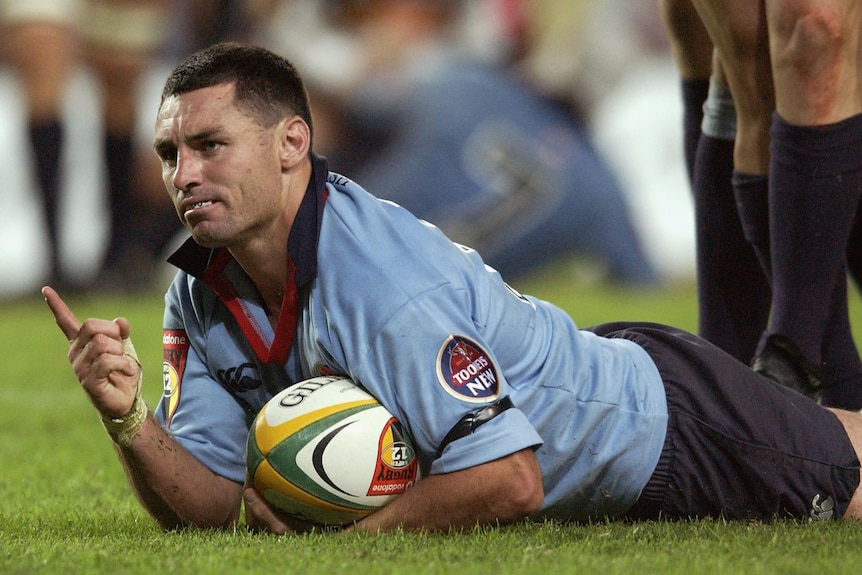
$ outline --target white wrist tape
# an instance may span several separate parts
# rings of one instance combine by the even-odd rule
[[[127,447],[143,426],[146,420],[148,409],[142,397],[142,370],[139,369],[135,397],[129,412],[118,418],[114,418],[102,416],[102,422],[106,430],[116,444],[121,447]],[[141,365],[131,340],[127,338],[123,340],[124,354],[140,366]]]

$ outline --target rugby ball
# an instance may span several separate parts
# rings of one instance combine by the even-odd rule
[[[418,458],[413,443],[403,425],[373,397],[348,378],[320,376],[292,385],[270,399],[256,417],[249,431],[247,446],[247,468],[252,484],[274,508],[313,524],[328,526],[341,525],[358,520],[385,505],[412,486],[419,478]]]

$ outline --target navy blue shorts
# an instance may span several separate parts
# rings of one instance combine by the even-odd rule
[[[612,323],[589,328],[593,332],[606,337],[630,339],[645,348],[655,362],[664,381],[669,413],[668,430],[659,464],[635,505],[625,516],[630,519],[679,519],[703,517],[767,521],[777,518],[829,519],[842,517],[860,481],[860,462],[837,416],[805,397],[771,382],[706,341],[676,328],[656,324]]]

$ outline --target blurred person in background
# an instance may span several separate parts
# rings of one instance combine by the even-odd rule
[[[0,0],[3,58],[17,71],[24,93],[35,180],[41,192],[50,244],[50,281],[67,289],[136,289],[149,270],[139,239],[141,216],[151,208],[136,192],[134,131],[137,114],[137,82],[163,36],[166,0]],[[97,77],[102,94],[104,139],[102,143],[108,178],[108,206],[110,214],[110,239],[99,274],[91,286],[80,286],[63,264],[59,230],[61,226],[59,215],[61,179],[60,166],[64,146],[83,144],[65,141],[61,111],[67,80],[81,62],[87,63]]]
[[[289,2],[284,5],[291,15],[282,19],[332,47],[327,64],[319,52],[304,54],[302,36],[275,24],[268,45],[296,60],[307,73],[318,125],[317,142],[336,169],[351,172],[370,189],[386,189],[388,198],[443,229],[452,239],[481,251],[490,265],[510,278],[526,274],[556,259],[575,256],[590,260],[609,280],[640,285],[654,284],[658,274],[644,252],[619,182],[568,108],[538,91],[516,64],[529,48],[530,4],[521,2],[481,2],[410,0],[330,0],[322,3]],[[466,27],[477,10],[497,27],[493,34]],[[344,67],[333,71],[333,61]]]
[[[685,168],[676,148],[682,145],[680,134],[674,127],[678,111],[676,102],[668,98],[669,88],[668,79],[676,75],[654,0],[534,0],[530,5],[530,23],[525,50],[517,63],[518,68],[541,93],[564,106],[573,113],[619,179],[647,253],[663,279],[690,281],[695,273],[693,220]]]

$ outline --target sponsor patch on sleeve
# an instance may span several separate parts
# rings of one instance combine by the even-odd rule
[[[446,340],[439,351],[437,361],[437,368],[438,380],[447,392],[459,399],[475,403],[484,403],[496,399],[499,393],[499,383],[497,371],[488,354],[475,342],[463,336],[453,335]]]
[[[164,387],[163,394],[165,413],[165,425],[169,426],[173,415],[179,405],[181,384],[188,354],[189,342],[185,330],[163,330],[163,383]]]

